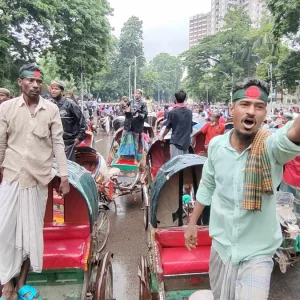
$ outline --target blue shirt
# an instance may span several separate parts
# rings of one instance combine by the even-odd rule
[[[276,213],[276,190],[280,183],[282,178],[283,165],[297,156],[300,152],[300,147],[287,138],[287,132],[293,122],[289,122],[288,124],[269,137],[265,141],[271,165],[271,173],[274,191],[274,195],[269,195],[263,194],[262,199],[262,211],[256,211],[254,212],[243,209],[243,197],[244,175],[245,167],[248,155],[251,145],[241,154],[231,147],[230,138],[232,131],[220,136],[215,137],[211,142],[208,149],[208,158],[204,165],[202,176],[197,194],[197,200],[204,205],[211,205],[210,223],[209,227],[210,235],[213,239],[213,246],[225,264],[231,258],[232,264],[236,266],[241,262],[255,258],[266,257],[273,256],[276,250],[282,243],[282,235],[280,225]]]

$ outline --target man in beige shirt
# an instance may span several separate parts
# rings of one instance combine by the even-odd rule
[[[64,151],[63,132],[59,111],[56,105],[40,97],[43,81],[43,76],[39,68],[31,63],[21,68],[18,83],[22,90],[22,96],[3,102],[0,107],[0,165],[3,171],[3,178],[0,188],[0,298],[5,284],[3,299],[14,299],[14,292],[8,288],[13,278],[19,275],[19,280],[16,287],[19,299],[40,299],[36,289],[25,284],[27,275],[30,269],[36,272],[42,272],[43,248],[43,221],[48,193],[48,184],[55,175],[52,166],[54,155],[57,161],[61,178],[60,193],[63,197],[69,192],[69,188],[66,155]]]

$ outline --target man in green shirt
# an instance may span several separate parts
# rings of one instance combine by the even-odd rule
[[[273,269],[272,257],[282,241],[282,237],[280,225],[276,215],[276,189],[281,182],[283,165],[300,154],[300,118],[287,124],[272,135],[260,128],[266,116],[269,91],[268,85],[264,81],[250,79],[236,85],[233,91],[233,104],[230,109],[233,117],[234,129],[224,135],[213,138],[208,149],[208,158],[204,166],[199,188],[197,194],[197,202],[189,224],[185,233],[186,246],[191,250],[196,247],[197,228],[196,224],[205,206],[211,206],[210,223],[210,235],[213,239],[210,261],[210,283],[215,300],[263,300],[268,298],[271,274]]]

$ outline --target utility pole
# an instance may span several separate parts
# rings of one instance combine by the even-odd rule
[[[270,79],[271,83],[270,81],[271,96],[271,111],[273,115],[273,64],[271,63],[269,64],[270,70]]]
[[[130,82],[131,72],[131,63],[129,66],[129,75],[128,82],[129,80],[128,84],[129,94],[128,93],[129,99],[130,101],[131,97],[131,86]]]
[[[234,77],[232,73],[232,78],[231,91],[231,105],[233,102],[233,91]]]
[[[80,66],[81,72],[81,110],[83,114],[84,109],[83,108],[83,99],[84,95],[83,86],[83,72],[82,59],[81,62],[81,68]]]
[[[209,99],[209,90],[207,86],[207,104],[209,104],[208,97]]]
[[[134,77],[134,92],[136,91],[137,87],[137,58],[135,55],[134,62],[135,66]]]

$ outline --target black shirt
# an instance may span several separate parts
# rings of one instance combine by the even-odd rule
[[[192,112],[190,109],[183,107],[185,108],[175,108],[169,112],[168,119],[166,127],[169,129],[172,129],[172,131],[170,143],[175,145],[178,149],[185,151],[189,148],[191,140],[190,135],[192,131]]]
[[[81,141],[85,138],[85,132],[87,128],[85,119],[78,105],[72,100],[68,98],[64,98],[57,102],[57,101],[53,100],[52,102],[58,105],[64,132],[63,135],[63,141],[69,141],[73,142],[76,138]]]

